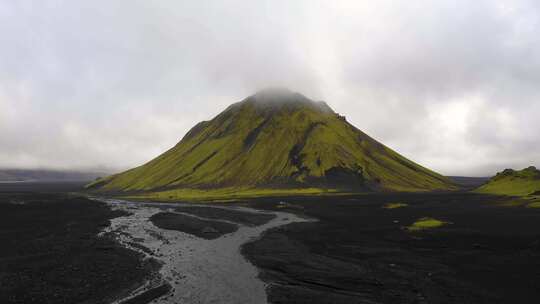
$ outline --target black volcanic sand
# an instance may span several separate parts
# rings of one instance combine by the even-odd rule
[[[98,237],[97,233],[109,224],[110,219],[124,214],[112,211],[105,204],[66,194],[49,193],[59,188],[65,191],[77,189],[72,185],[55,184],[51,189],[47,184],[33,185],[17,184],[16,189],[30,192],[14,192],[13,188],[3,185],[0,194],[0,243],[2,244],[0,252],[0,303],[99,303],[110,302],[111,297],[121,296],[129,289],[135,287],[143,281],[151,271],[159,267],[151,262],[143,263],[139,254],[120,246],[109,237]],[[32,192],[33,190],[47,193]]]
[[[225,220],[233,222],[242,224],[248,226],[258,226],[266,223],[275,218],[275,214],[258,214],[251,212],[244,212],[236,210],[216,208],[210,207],[179,207],[174,209],[179,212],[192,214],[201,217],[212,219],[216,219]]]
[[[175,230],[187,233],[205,239],[215,239],[223,235],[234,232],[238,229],[238,226],[234,224],[225,222],[200,219],[192,216],[182,214],[167,212],[161,212],[151,216],[150,219],[154,225],[162,229]]]
[[[65,193],[70,192],[81,191],[84,189],[84,185],[88,183],[88,182],[75,181],[71,182],[34,182],[31,181],[27,182],[0,182],[0,193],[19,193],[23,192],[36,193]]]
[[[448,194],[379,194],[326,198],[286,198],[253,200],[250,205],[261,209],[282,210],[320,219],[316,222],[291,224],[268,231],[260,240],[244,245],[243,252],[261,271],[260,277],[269,284],[269,300],[273,303],[535,303],[540,300],[540,209],[500,206],[502,198],[464,193]],[[410,232],[403,228],[421,217],[431,217],[453,223],[430,231]],[[408,203],[409,207],[394,209],[382,209],[385,203]],[[276,205],[278,200],[285,200],[288,204]]]

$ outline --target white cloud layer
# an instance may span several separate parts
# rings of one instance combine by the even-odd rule
[[[0,167],[99,168],[125,169],[145,162],[173,145],[198,121],[210,119],[227,106],[266,86],[286,86],[316,100],[324,100],[359,128],[413,160],[447,175],[489,175],[508,166],[518,168],[540,163],[540,6],[537,1],[167,1],[19,1],[0,1]]]

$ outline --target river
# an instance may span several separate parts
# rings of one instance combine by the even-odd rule
[[[157,259],[162,265],[158,277],[149,279],[145,285],[130,293],[130,295],[113,303],[122,303],[148,290],[167,283],[172,287],[168,293],[156,299],[151,303],[257,303],[267,303],[266,286],[258,277],[258,270],[241,253],[241,246],[260,237],[263,232],[269,229],[295,222],[308,221],[291,213],[263,211],[237,206],[219,206],[203,205],[207,207],[220,208],[252,213],[274,214],[276,216],[266,223],[258,226],[249,226],[237,223],[238,230],[212,240],[203,239],[180,231],[162,229],[155,226],[149,219],[152,215],[162,212],[176,212],[175,207],[194,206],[189,204],[145,203],[114,199],[98,199],[109,204],[112,208],[127,211],[129,215],[111,219],[111,225],[105,229],[104,233],[111,232],[125,246],[142,253],[148,258]],[[206,218],[195,216],[201,219]]]

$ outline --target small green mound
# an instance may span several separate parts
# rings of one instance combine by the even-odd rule
[[[540,201],[536,201],[538,202],[534,202],[527,205],[527,208],[540,208]]]
[[[524,196],[533,195],[539,191],[540,191],[540,171],[531,166],[520,171],[516,171],[511,169],[507,169],[501,172],[500,172],[487,183],[475,190],[475,192],[491,194],[514,196]]]
[[[428,217],[424,217],[419,219],[410,226],[407,227],[407,230],[412,231],[419,231],[423,230],[437,228],[451,223]]]
[[[406,207],[409,205],[405,203],[388,203],[383,206],[384,209],[394,209]]]

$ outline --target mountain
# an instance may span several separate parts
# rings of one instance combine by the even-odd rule
[[[90,181],[107,174],[100,172],[67,171],[56,170],[36,169],[0,169],[0,182],[13,182],[36,181],[54,182],[55,181]]]
[[[269,89],[258,93],[230,106],[210,121],[203,121],[194,126],[176,146],[142,166],[100,180],[88,185],[89,189],[118,192],[166,192],[174,196],[181,196],[189,189],[203,193],[220,189],[228,189],[227,194],[250,189],[307,189],[311,192],[335,190],[360,191],[418,191],[451,190],[456,188],[450,180],[409,160],[373,139],[346,121],[345,117],[338,115],[326,103],[313,101],[300,94],[282,89]]]
[[[516,171],[511,169],[506,169],[492,178],[484,185],[478,188],[476,192],[492,194],[519,196],[524,196],[532,194],[540,194],[540,171],[533,166],[532,166],[520,171]]]

